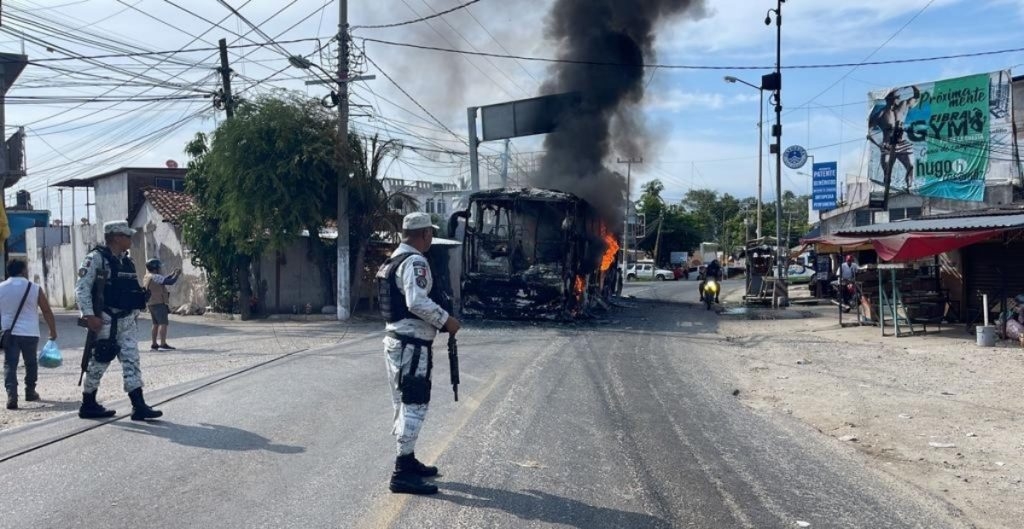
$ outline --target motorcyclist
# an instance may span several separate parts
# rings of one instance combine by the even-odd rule
[[[704,288],[709,278],[714,280],[720,282],[722,278],[722,270],[719,261],[715,259],[705,267],[701,277],[701,281],[699,286],[700,300],[704,301]],[[719,295],[717,291],[715,294],[715,303],[719,303]]]

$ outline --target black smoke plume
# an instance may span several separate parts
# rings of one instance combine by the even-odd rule
[[[681,14],[704,15],[704,0],[556,0],[547,21],[546,35],[557,45],[559,59],[574,61],[612,63],[616,66],[558,63],[541,89],[542,93],[578,92],[583,98],[579,108],[562,119],[557,129],[545,139],[545,155],[532,184],[538,187],[552,188],[572,193],[586,200],[599,209],[608,222],[621,224],[626,186],[624,165],[620,173],[605,166],[619,156],[626,158],[642,156],[649,141],[639,104],[644,96],[644,63],[655,60],[654,46],[655,32],[659,22]]]

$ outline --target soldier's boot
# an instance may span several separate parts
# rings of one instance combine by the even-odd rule
[[[34,385],[29,387],[26,387],[25,392],[25,401],[37,401],[41,398],[39,394],[35,391]]]
[[[437,466],[428,466],[416,459],[415,453],[409,454],[412,458],[411,466],[418,475],[422,477],[430,477],[437,476],[439,472]]]
[[[116,411],[111,409],[109,410],[98,403],[96,399],[96,391],[91,392],[84,392],[83,397],[82,404],[78,413],[80,418],[87,419],[96,419],[109,418],[116,415]]]
[[[163,415],[162,411],[155,410],[146,404],[143,397],[142,388],[137,388],[128,393],[130,399],[133,407],[133,412],[130,419],[140,421],[159,418]]]
[[[415,457],[411,454],[400,456],[396,459],[395,469],[392,475],[389,488],[394,493],[401,493],[423,495],[436,494],[438,490],[437,486],[430,483],[424,482],[422,477],[418,474],[415,464]]]
[[[18,397],[16,393],[9,393],[7,397],[6,409],[11,410],[18,410]]]

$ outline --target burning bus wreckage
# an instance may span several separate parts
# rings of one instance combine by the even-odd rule
[[[451,216],[452,233],[462,219],[464,223],[462,243],[461,310],[463,316],[502,319],[543,319],[566,320],[589,316],[594,308],[606,307],[620,280],[617,237],[596,209],[581,198],[559,191],[527,188],[519,190],[488,190],[471,195],[468,209]]]

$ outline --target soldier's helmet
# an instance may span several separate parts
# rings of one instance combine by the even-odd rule
[[[155,272],[159,271],[162,265],[161,261],[158,259],[149,259],[145,264],[147,270],[151,272]]]

